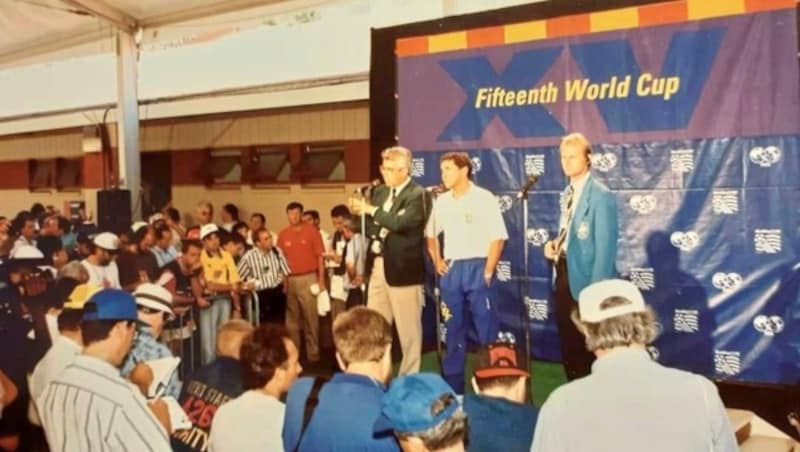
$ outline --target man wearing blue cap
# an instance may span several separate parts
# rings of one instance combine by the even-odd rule
[[[404,452],[464,452],[468,430],[467,417],[458,398],[451,387],[438,374],[420,373],[401,377],[394,380],[384,397],[380,415],[374,423],[373,432],[377,435],[393,432]]]
[[[169,419],[164,401],[149,405],[137,388],[120,376],[119,367],[130,350],[136,330],[137,316],[136,302],[132,295],[118,289],[105,289],[93,295],[85,305],[81,328],[84,347],[83,353],[57,377],[50,383],[37,401],[37,406],[51,450],[130,450],[171,451],[168,435]]]

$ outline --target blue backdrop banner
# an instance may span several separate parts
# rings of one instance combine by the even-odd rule
[[[503,339],[522,342],[525,328],[530,330],[532,355],[538,359],[561,360],[552,294],[552,267],[543,257],[542,245],[557,235],[560,196],[566,184],[560,165],[557,140],[566,132],[583,131],[593,143],[592,175],[616,192],[621,231],[617,267],[619,274],[637,284],[658,314],[662,332],[649,351],[662,363],[719,379],[790,384],[800,382],[800,127],[795,9],[789,9],[671,25],[398,58],[400,142],[414,150],[412,176],[427,187],[440,183],[439,159],[445,151],[459,149],[471,154],[476,183],[496,193],[511,237],[502,256],[492,294],[499,309]],[[523,231],[523,207],[514,196],[532,173],[540,178],[529,198],[528,229]],[[434,302],[428,301],[425,314],[426,341],[435,340]],[[524,249],[528,250],[528,274],[524,274]],[[427,290],[431,296],[434,281],[431,273]]]

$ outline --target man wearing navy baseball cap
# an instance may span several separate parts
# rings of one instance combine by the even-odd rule
[[[373,430],[376,435],[393,431],[403,452],[464,452],[467,435],[467,417],[454,391],[439,374],[419,373],[400,377],[393,381],[388,391],[384,396],[381,413],[374,425]]]
[[[130,349],[135,335],[137,320],[136,302],[132,294],[116,289],[106,289],[95,293],[84,306],[81,330],[84,346],[83,353],[48,385],[36,403],[51,450],[134,450],[171,451],[168,435],[170,428],[168,410],[163,400],[148,405],[143,396],[132,384],[121,377],[119,368]]]
[[[496,342],[481,347],[477,353],[472,384],[475,394],[465,394],[463,402],[470,423],[469,436],[470,451],[480,452],[484,451],[529,452],[539,409],[526,402],[526,387],[530,380],[530,373],[525,367],[524,354],[512,344]]]

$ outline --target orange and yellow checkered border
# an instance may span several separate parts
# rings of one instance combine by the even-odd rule
[[[533,21],[432,35],[397,39],[395,51],[397,57],[403,57],[477,48],[539,40],[544,39],[675,23],[795,7],[797,0],[679,0],[662,3]]]

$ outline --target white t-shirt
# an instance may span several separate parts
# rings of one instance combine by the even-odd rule
[[[257,390],[248,390],[238,397],[220,406],[213,418],[210,434],[209,452],[269,451],[283,451],[282,432],[285,413],[285,405],[273,397]]]
[[[117,265],[115,261],[113,261],[107,266],[99,266],[92,264],[85,259],[81,263],[86,269],[89,275],[89,283],[95,285],[106,288],[105,280],[108,282],[108,288],[122,289],[119,279],[119,273]]]
[[[450,260],[457,260],[487,257],[490,243],[496,240],[508,240],[508,234],[497,199],[491,192],[470,182],[469,189],[458,198],[454,198],[452,190],[443,194],[436,200],[426,227],[426,237],[433,238],[444,231],[444,258]]]

